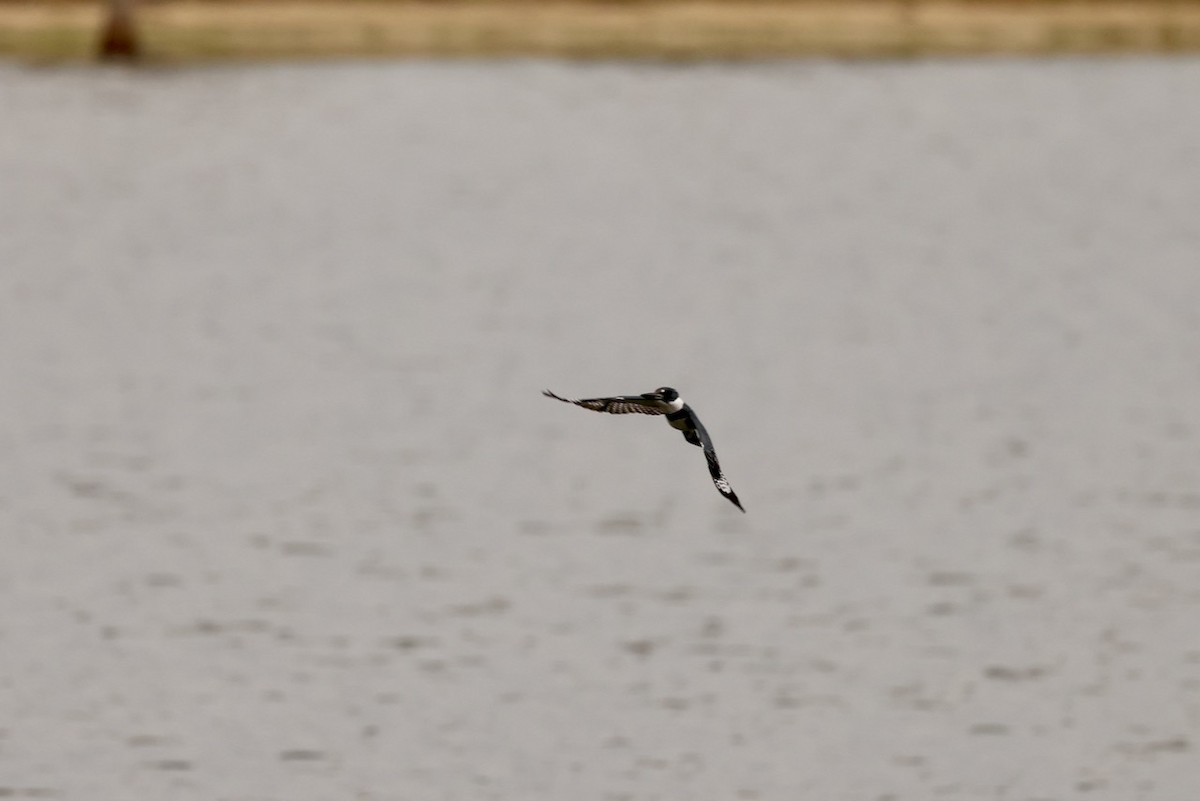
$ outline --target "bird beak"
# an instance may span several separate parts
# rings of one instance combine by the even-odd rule
[[[642,393],[641,397],[648,399],[655,400],[662,400],[662,394],[658,392],[652,392],[648,393]]]

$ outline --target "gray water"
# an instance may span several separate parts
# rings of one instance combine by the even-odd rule
[[[0,796],[75,799],[442,799],[927,801],[931,799],[1193,799],[1200,777],[1200,60],[1068,60],[673,67],[537,63],[292,66],[144,72],[0,69]],[[678,387],[706,423],[746,516],[715,492],[700,454],[656,418],[603,416],[541,398],[543,387],[574,397]]]

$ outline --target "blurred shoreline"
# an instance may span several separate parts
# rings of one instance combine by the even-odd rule
[[[844,2],[730,0],[726,2],[657,1],[599,2],[560,0],[553,2],[389,2],[385,0],[208,2],[167,0],[140,5],[136,22],[148,59],[161,62],[368,57],[470,57],[541,56],[585,59],[740,60],[813,56],[848,58],[891,58],[942,55],[1200,52],[1200,2],[1151,0],[1118,2],[970,2],[855,0]],[[0,1],[0,58],[37,62],[82,61],[93,57],[105,10],[102,3]]]

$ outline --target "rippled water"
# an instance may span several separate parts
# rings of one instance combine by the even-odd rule
[[[537,63],[299,66],[144,72],[0,69],[0,547],[0,795],[73,798],[320,799],[1182,799],[1195,792],[1200,741],[1200,361],[1200,60],[1067,61],[668,67]],[[603,417],[541,398],[544,386],[572,396],[645,391],[676,385],[706,422],[747,516],[713,490],[700,454],[655,418]]]

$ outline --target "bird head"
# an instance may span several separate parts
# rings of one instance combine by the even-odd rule
[[[679,394],[674,388],[668,387],[661,387],[649,393],[643,393],[642,397],[654,400],[660,400],[670,404],[679,398]]]

